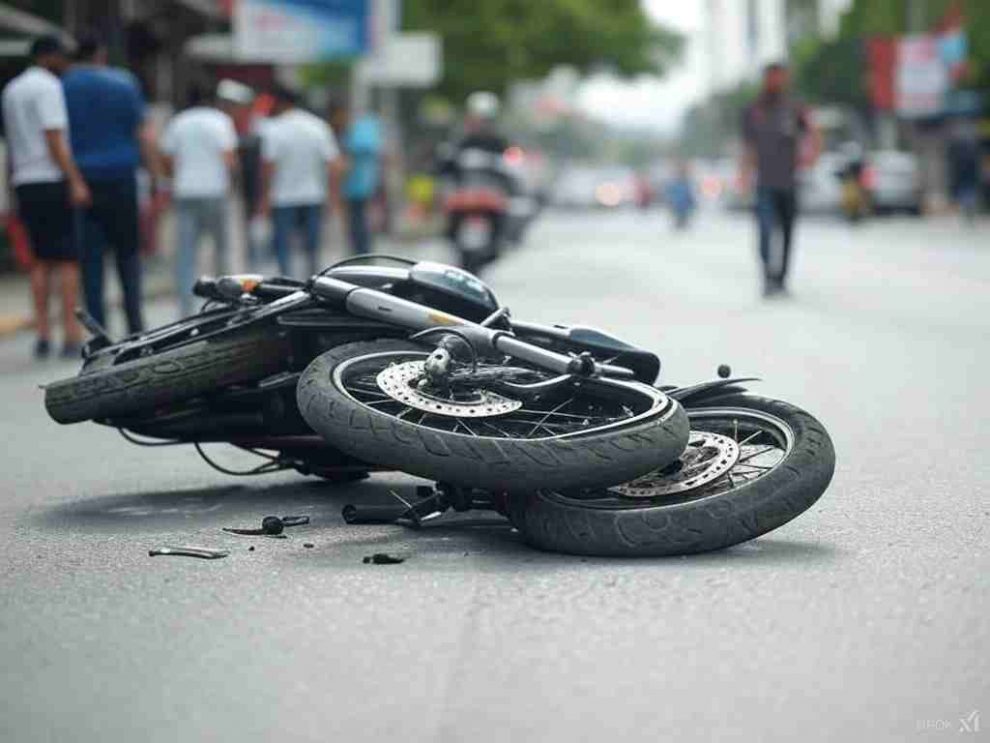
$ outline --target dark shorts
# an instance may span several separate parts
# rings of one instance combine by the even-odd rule
[[[74,227],[73,212],[68,201],[68,189],[65,181],[23,184],[16,187],[19,217],[23,221],[29,237],[34,256],[40,260],[57,261],[68,261],[77,259],[76,242],[74,238]]]

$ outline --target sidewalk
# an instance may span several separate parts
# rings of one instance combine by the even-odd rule
[[[173,276],[174,224],[173,212],[167,212],[159,228],[159,252],[144,259],[143,298],[146,302],[175,296],[176,289]],[[33,328],[32,305],[28,275],[22,272],[0,274],[0,339]],[[375,243],[375,251],[426,259],[450,260],[443,247],[435,239],[416,239],[377,236]],[[238,272],[247,269],[246,238],[241,208],[236,201],[230,206],[231,272]],[[325,223],[321,254],[321,265],[326,265],[346,256],[346,244],[340,228],[339,217]],[[121,302],[121,293],[112,257],[108,257],[105,269],[108,308],[117,308]],[[212,274],[212,246],[204,242],[199,255],[200,274]],[[59,307],[57,296],[54,291],[49,303],[53,318],[58,318]],[[274,274],[278,272],[273,259],[259,268],[262,272]]]

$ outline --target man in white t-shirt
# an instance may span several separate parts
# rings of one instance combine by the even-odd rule
[[[50,354],[50,333],[48,304],[53,278],[58,276],[62,301],[64,341],[63,356],[79,357],[81,333],[74,315],[79,289],[79,268],[73,230],[73,209],[89,203],[90,192],[73,159],[67,135],[68,119],[63,89],[58,77],[68,66],[67,56],[57,37],[40,37],[31,46],[31,65],[7,85],[2,94],[3,118],[13,185],[17,196],[17,212],[28,233],[34,259],[30,274],[37,336],[35,356],[42,359]]]
[[[337,199],[338,149],[331,129],[324,120],[297,107],[295,95],[287,89],[279,88],[274,91],[275,103],[272,118],[265,122],[262,132],[262,176],[260,210],[263,214],[271,214],[273,230],[273,246],[281,274],[291,276],[290,246],[293,236],[299,232],[307,256],[309,276],[317,272],[320,237],[324,207],[332,212]]]
[[[193,310],[191,289],[195,278],[198,246],[203,235],[210,236],[214,244],[215,255],[214,270],[218,276],[228,272],[227,198],[230,190],[231,173],[236,165],[237,136],[231,118],[225,113],[207,103],[204,93],[195,87],[189,96],[189,107],[172,119],[165,131],[161,143],[166,168],[173,176],[172,190],[176,208],[177,222],[176,278],[182,316],[187,316]]]

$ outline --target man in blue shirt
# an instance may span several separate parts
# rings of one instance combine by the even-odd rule
[[[371,235],[367,211],[368,202],[373,198],[379,186],[382,139],[379,122],[372,116],[366,114],[353,118],[347,106],[340,106],[332,112],[332,122],[345,158],[342,194],[347,204],[349,234],[352,252],[357,255],[371,252]]]
[[[68,112],[71,144],[76,161],[92,193],[92,204],[79,214],[78,236],[87,310],[98,323],[105,326],[103,247],[108,243],[114,250],[117,269],[124,295],[124,305],[129,331],[134,334],[143,328],[141,305],[141,279],[138,199],[136,175],[143,153],[150,154],[150,128],[146,126],[144,98],[134,77],[127,71],[107,67],[107,49],[98,39],[91,38],[81,41],[78,52],[78,63],[62,78]],[[151,158],[146,159],[155,176],[158,170]]]

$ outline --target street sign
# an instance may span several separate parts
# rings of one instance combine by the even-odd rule
[[[237,55],[242,58],[275,63],[293,64],[358,57],[369,50],[369,0],[239,0],[236,6],[233,22]]]
[[[442,73],[441,43],[437,34],[425,32],[407,32],[388,35],[381,39],[379,48],[371,55],[361,62],[361,78],[365,83],[386,87],[430,87],[438,81]]]

